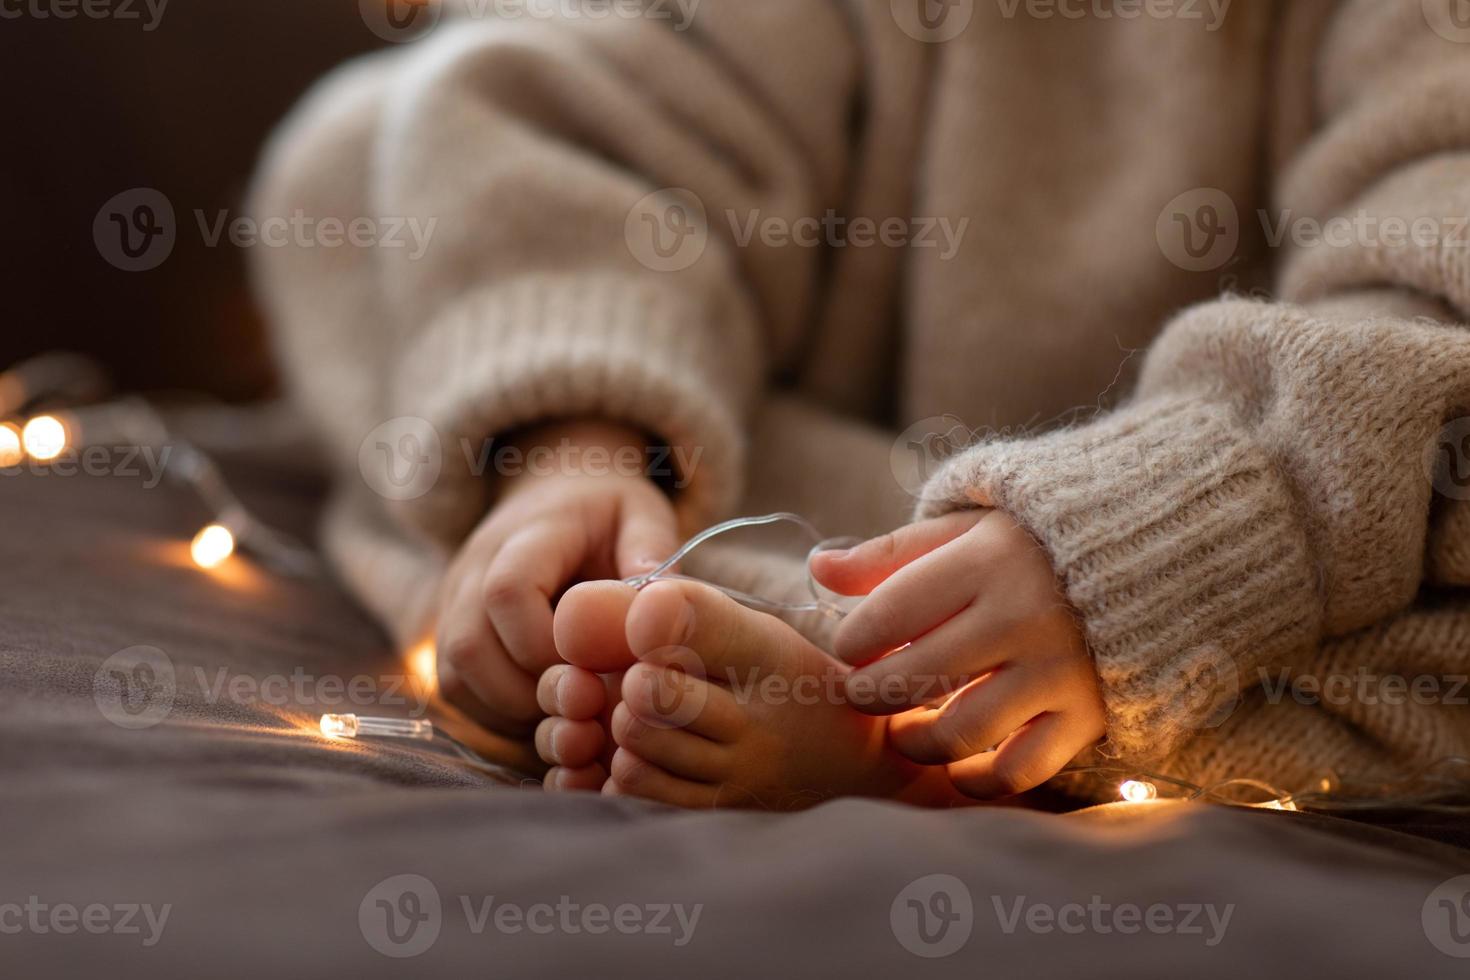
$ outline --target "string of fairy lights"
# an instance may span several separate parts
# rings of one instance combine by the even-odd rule
[[[0,469],[12,469],[26,463],[56,465],[68,455],[90,448],[145,448],[154,452],[167,479],[190,488],[215,517],[197,530],[190,543],[190,557],[201,569],[217,568],[243,547],[270,569],[299,578],[319,575],[324,569],[314,552],[291,536],[259,519],[235,494],[212,457],[173,430],[151,403],[134,395],[111,401],[81,401],[89,395],[96,397],[106,390],[101,374],[88,360],[69,354],[51,354],[24,362],[0,375]]]
[[[269,570],[293,577],[316,577],[326,573],[322,561],[311,548],[259,518],[233,491],[213,456],[169,427],[161,410],[137,395],[108,400],[107,376],[91,360],[66,352],[36,356],[0,373],[0,474],[27,464],[49,466],[88,446],[148,448],[156,452],[166,478],[191,490],[213,516],[193,533],[188,552],[200,570],[215,569],[246,554]],[[1470,758],[1449,755],[1408,774],[1346,780],[1328,772],[1301,789],[1284,789],[1254,778],[1232,778],[1205,785],[1162,773],[1112,766],[1074,766],[1064,769],[1058,779],[1088,777],[1115,781],[1119,801],[1137,804],[1166,799],[1203,801],[1280,810],[1332,811],[1399,807],[1470,814]],[[508,782],[525,781],[424,719],[381,718],[351,714],[324,714],[318,730],[328,738],[346,740],[373,738],[436,742],[452,751],[468,766]],[[731,520],[700,532],[656,570],[628,582],[638,589],[665,578],[684,578],[671,570],[684,557],[711,538],[744,527],[782,522],[796,524],[819,540],[815,527],[797,514],[776,514]],[[813,612],[838,620],[847,612],[836,597],[822,594],[810,580],[811,600],[795,603],[775,601],[715,586],[745,604],[771,613]],[[432,691],[437,677],[433,644],[425,642],[405,655],[411,672]],[[237,431],[253,424],[242,416],[214,429]],[[812,552],[840,543],[835,540],[817,542]]]

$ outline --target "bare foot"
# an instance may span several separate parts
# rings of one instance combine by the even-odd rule
[[[558,603],[554,629],[557,653],[569,663],[553,666],[542,674],[536,691],[540,708],[548,714],[536,730],[535,743],[540,758],[552,766],[543,780],[546,790],[602,790],[616,746],[608,732],[613,711],[620,700],[624,671],[636,660],[625,641],[625,619],[636,591],[617,581],[599,581],[577,586]]]
[[[574,666],[557,665],[543,674],[537,689],[538,703],[548,716],[542,720],[535,733],[535,748],[541,759],[552,767],[543,778],[544,789],[554,791],[599,791],[604,785],[615,747],[608,732],[613,708],[620,699],[621,672],[601,676]]]
[[[610,732],[616,744],[604,793],[638,796],[687,807],[740,806],[793,810],[839,796],[874,796],[932,805],[963,802],[941,767],[921,767],[902,758],[887,745],[885,720],[857,712],[845,701],[844,680],[850,669],[827,655],[782,621],[742,607],[715,590],[694,583],[654,583],[640,593],[599,585],[574,588],[558,610],[558,639],[597,618],[605,624],[621,605],[626,626],[621,643],[638,662],[625,671],[621,701],[610,713]],[[609,659],[594,662],[574,655],[572,641],[563,655],[590,669],[616,664],[612,642],[599,651]],[[584,675],[575,682],[580,696],[592,693]]]

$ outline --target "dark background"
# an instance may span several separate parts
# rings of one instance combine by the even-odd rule
[[[94,354],[114,369],[116,384],[125,389],[195,388],[234,400],[268,393],[273,383],[266,337],[246,284],[244,255],[226,240],[210,248],[199,231],[194,212],[202,208],[211,222],[220,208],[237,215],[265,136],[316,77],[355,54],[384,45],[365,25],[357,0],[170,0],[153,32],[143,30],[149,18],[142,0],[130,0],[140,19],[39,19],[27,12],[33,0],[11,0],[0,8],[20,18],[0,18],[0,121],[0,197],[9,220],[0,241],[0,368],[39,351],[63,348]],[[136,187],[155,187],[169,198],[176,212],[177,242],[168,260],[152,271],[128,273],[111,266],[99,253],[91,231],[97,214],[110,197]]]

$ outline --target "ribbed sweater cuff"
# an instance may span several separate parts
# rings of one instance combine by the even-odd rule
[[[1108,716],[1108,754],[1138,760],[1162,758],[1190,737],[1218,726],[1229,716],[1260,665],[1315,641],[1321,609],[1316,573],[1287,485],[1226,408],[1194,400],[1159,398],[1135,404],[1089,424],[1030,440],[982,444],[947,462],[926,487],[919,509],[920,518],[967,507],[994,506],[1011,513],[1045,548],[1082,623],[1102,684]]]
[[[391,415],[428,421],[440,443],[443,469],[424,493],[389,504],[398,517],[435,540],[453,547],[484,514],[494,469],[492,441],[521,426],[564,419],[599,418],[639,427],[670,452],[661,464],[677,471],[676,505],[686,530],[701,527],[728,511],[740,497],[745,447],[740,421],[756,379],[746,376],[757,359],[748,351],[725,351],[715,346],[732,340],[669,292],[639,281],[616,278],[534,277],[467,296],[417,335],[391,371],[388,394]]]

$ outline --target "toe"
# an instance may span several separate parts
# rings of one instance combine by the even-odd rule
[[[731,692],[692,675],[683,663],[664,663],[670,655],[660,654],[658,662],[639,663],[624,676],[621,693],[624,703],[632,714],[649,726],[666,729],[681,729],[706,739],[728,744],[737,740],[745,730],[748,723],[746,712]]]
[[[544,790],[555,792],[572,792],[576,791],[599,792],[607,781],[607,771],[600,765],[594,765],[575,769],[563,767],[555,767],[549,771],[543,781]]]
[[[634,714],[625,701],[613,713],[610,727],[613,738],[619,747],[675,776],[695,782],[716,783],[727,779],[731,770],[731,748],[681,729],[672,729],[651,724]]]
[[[535,744],[538,754],[548,764],[575,768],[587,766],[597,761],[604,749],[606,735],[601,725],[594,721],[576,721],[555,717],[542,720],[535,733]]]
[[[636,659],[627,647],[624,623],[637,592],[631,587],[615,581],[598,581],[579,584],[568,591],[557,604],[554,620],[555,645],[560,656],[569,663],[597,673],[605,673],[626,668]]]
[[[541,709],[548,714],[574,720],[585,720],[595,718],[605,710],[607,698],[606,686],[598,675],[582,668],[563,664],[551,667],[540,676],[537,688],[537,700]]]
[[[626,633],[629,648],[640,660],[671,647],[695,651],[709,678],[725,683],[754,668],[758,674],[772,672],[793,653],[793,638],[797,636],[788,625],[773,617],[745,608],[715,589],[694,582],[668,581],[654,583],[638,594],[627,614]]]
[[[603,794],[633,796],[687,808],[710,808],[714,806],[719,793],[719,787],[697,783],[677,777],[620,747],[612,758],[610,778],[603,788]]]

